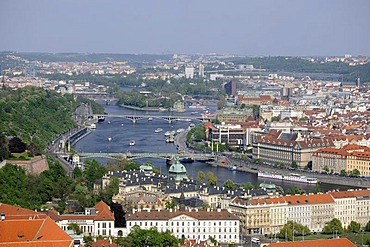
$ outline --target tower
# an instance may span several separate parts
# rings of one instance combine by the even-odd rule
[[[236,94],[236,81],[234,80],[231,81],[226,83],[224,86],[226,93],[226,94],[231,96],[231,95],[235,96]]]
[[[361,84],[360,77],[357,77],[356,84],[358,89],[360,90],[361,86]]]

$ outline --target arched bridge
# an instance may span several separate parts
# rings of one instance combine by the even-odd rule
[[[208,117],[198,116],[176,116],[170,115],[172,116],[160,115],[148,115],[144,114],[140,115],[124,114],[111,114],[101,115],[95,114],[91,116],[95,119],[100,119],[109,117],[112,118],[124,118],[129,119],[134,123],[138,122],[137,121],[137,120],[145,118],[150,119],[163,119],[171,123],[175,120],[183,121],[200,120],[205,121],[209,121],[213,118]]]
[[[216,156],[212,154],[188,154],[190,153],[185,154],[163,153],[133,153],[127,152],[129,153],[78,153],[77,155],[82,158],[100,158],[121,159],[128,159],[149,158],[155,158],[170,159],[174,157],[185,158],[189,157],[195,160],[202,161],[212,160],[216,159]]]

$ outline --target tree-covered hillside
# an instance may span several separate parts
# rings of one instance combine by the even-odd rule
[[[329,62],[327,63],[313,62],[303,59],[299,57],[286,57],[279,56],[275,57],[251,57],[239,59],[234,61],[235,64],[248,64],[252,65],[256,68],[260,68],[266,69],[270,72],[286,72],[309,73],[323,73],[343,75],[343,81],[352,81],[354,82],[357,77],[361,77],[361,81],[366,82],[370,81],[370,63],[363,65],[351,66],[345,63],[341,62]]]
[[[74,99],[72,95],[62,95],[52,91],[31,87],[16,90],[6,89],[0,89],[0,135],[13,137],[17,136],[23,141],[29,143],[34,143],[43,148],[52,140],[60,134],[75,126],[75,123],[71,117],[76,108],[81,103]]]

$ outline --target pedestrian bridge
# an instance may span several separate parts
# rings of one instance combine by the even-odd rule
[[[131,152],[125,153],[104,153],[98,152],[100,153],[78,153],[77,155],[81,158],[100,158],[121,159],[128,159],[149,158],[155,158],[170,159],[176,157],[182,158],[186,158],[188,157],[194,159],[192,160],[204,161],[211,160],[215,160],[216,156],[213,154],[188,154],[190,153],[185,154],[163,153],[129,153]]]

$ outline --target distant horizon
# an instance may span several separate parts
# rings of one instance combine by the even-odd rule
[[[207,53],[126,53],[104,52],[75,52],[71,51],[61,52],[36,51],[14,51],[2,50],[4,51],[0,51],[0,53],[32,53],[55,54],[84,54],[88,55],[95,54],[105,54],[110,55],[108,54],[117,55],[156,55],[160,56],[173,55],[186,55],[190,56],[199,55],[199,56],[204,55],[210,56],[214,55],[229,56],[255,57],[343,57],[346,55],[350,55],[353,57],[358,57],[362,56],[366,57],[370,57],[370,55],[359,54],[355,54],[347,53],[335,55],[249,55],[239,54],[217,53],[213,52]]]
[[[370,8],[370,0],[302,0],[298,1],[292,0],[236,0],[232,1],[220,0],[190,0],[184,1],[162,0],[157,1],[143,0],[112,0],[108,1],[94,0],[69,0],[57,1],[35,0],[1,0],[0,5],[0,17],[1,29],[0,50],[24,52],[71,53],[150,54],[207,54],[212,53],[245,56],[340,56],[345,54],[370,56],[370,16],[368,12]]]

